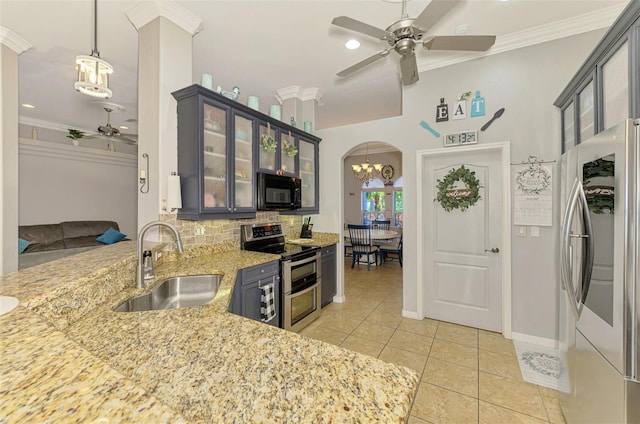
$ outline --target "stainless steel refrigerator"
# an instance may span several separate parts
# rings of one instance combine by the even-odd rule
[[[563,412],[569,424],[582,423],[640,423],[640,356],[638,350],[640,319],[640,290],[638,286],[640,271],[640,216],[638,212],[640,205],[640,140],[640,120],[629,119],[619,125],[603,132],[569,150],[562,156],[563,218],[561,230],[560,347],[563,364],[569,383],[560,399]]]

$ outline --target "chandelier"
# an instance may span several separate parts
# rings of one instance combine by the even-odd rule
[[[365,161],[360,164],[352,164],[352,168],[355,178],[363,181],[367,187],[369,183],[373,178],[377,178],[380,174],[383,165],[379,163],[371,165],[369,162],[368,153],[368,143],[366,146],[366,152]]]
[[[97,46],[97,0],[94,0],[94,46],[90,55],[78,55],[76,59],[77,79],[75,83],[75,87],[76,91],[95,97],[104,98],[109,98],[113,95],[109,85],[109,76],[113,71],[113,67],[107,62],[100,58],[99,52]]]

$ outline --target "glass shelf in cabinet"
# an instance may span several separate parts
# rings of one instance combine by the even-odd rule
[[[204,179],[208,180],[219,181],[226,181],[226,178],[223,176],[209,176],[205,175],[204,178]]]
[[[222,138],[226,137],[226,134],[220,131],[218,131],[211,129],[205,128],[204,131],[205,133],[213,135],[218,137],[222,137]]]

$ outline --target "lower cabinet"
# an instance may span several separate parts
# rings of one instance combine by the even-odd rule
[[[321,305],[324,307],[331,303],[336,292],[337,277],[336,266],[337,262],[336,253],[336,245],[332,245],[327,247],[323,247],[321,250],[321,273],[322,277],[321,288]]]
[[[261,315],[261,309],[262,287],[269,284],[274,283],[274,304],[276,315],[267,324],[280,328],[281,313],[280,315],[281,305],[280,292],[279,261],[273,261],[271,262],[239,270],[229,309],[230,312],[258,321],[262,322]]]

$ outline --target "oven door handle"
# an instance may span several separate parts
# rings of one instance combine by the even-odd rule
[[[301,296],[311,291],[316,289],[320,289],[320,285],[316,282],[309,287],[301,291],[293,293],[286,293],[285,295],[291,298]]]
[[[286,265],[290,267],[293,267],[307,263],[319,260],[321,255],[320,256],[320,251],[318,251],[312,256],[296,261],[285,261]]]

